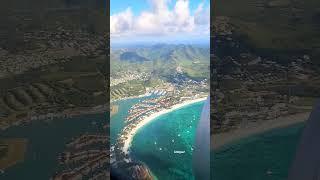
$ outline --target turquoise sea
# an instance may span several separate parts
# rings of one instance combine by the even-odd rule
[[[287,178],[289,169],[294,157],[296,148],[304,126],[302,123],[285,128],[272,130],[259,135],[255,135],[224,147],[211,153],[211,176],[213,180],[286,180]]]
[[[260,134],[249,137],[223,147],[215,151],[211,151],[211,159],[213,163],[211,164],[212,180],[286,180],[289,168],[294,156],[296,147],[302,132],[304,124],[297,124],[286,128],[276,129]],[[145,126],[137,133],[133,140],[131,149],[133,158],[146,164],[151,170],[154,175],[159,179],[194,179],[192,173],[192,158],[191,154],[195,130],[195,127],[199,119],[203,102],[187,106],[162,116],[156,119]],[[120,102],[120,110],[116,117],[111,119],[111,132],[115,139],[118,133],[124,125],[122,118],[126,117],[126,111],[139,99],[133,99]],[[185,151],[185,154],[174,154],[174,150]]]
[[[135,98],[123,100],[119,100],[115,102],[111,103],[119,106],[119,111],[114,115],[110,118],[110,132],[111,144],[113,144],[115,143],[118,136],[118,135],[124,127],[125,125],[125,119],[128,115],[128,111],[132,106],[140,101],[150,98],[154,97],[156,96],[149,96],[147,97]]]
[[[154,176],[158,179],[194,179],[192,173],[192,151],[196,125],[199,121],[200,115],[204,102],[198,102],[181,108],[159,117],[143,127],[139,131],[133,138],[131,149],[131,154],[132,158],[145,164],[150,168]],[[111,118],[111,143],[114,143],[121,130],[125,126],[124,121],[128,111],[132,105],[139,102],[142,98],[138,98],[134,99],[131,99],[115,102],[115,104],[119,105],[119,112]],[[181,154],[174,153],[174,151],[185,151]]]
[[[192,155],[196,126],[200,118],[201,111],[204,104],[204,101],[186,106],[174,111],[159,117],[142,128],[133,139],[131,148],[133,157],[145,163],[156,177],[161,180],[180,179],[188,180],[189,179],[194,179],[192,171]],[[173,153],[176,151],[184,151],[184,153]]]

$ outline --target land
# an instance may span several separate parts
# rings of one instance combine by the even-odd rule
[[[133,128],[131,130],[130,127],[125,128],[128,129],[129,132],[125,132],[124,136],[119,136],[123,139],[125,139],[124,144],[122,150],[125,154],[128,154],[129,153],[129,149],[131,145],[132,140],[134,136],[139,130],[141,128],[153,120],[160,116],[164,114],[166,114],[175,110],[183,107],[187,105],[202,101],[203,101],[208,97],[204,96],[203,98],[194,99],[190,100],[186,100],[180,103],[181,104],[176,104],[172,106],[167,109],[167,107],[163,110],[157,110],[157,112],[152,112],[152,114],[148,116],[149,115],[141,117],[142,120],[133,124]]]
[[[140,179],[144,177],[147,179],[154,179],[151,172],[147,166],[131,157],[130,152],[130,147],[131,141],[137,131],[146,124],[150,122],[155,118],[161,115],[172,111],[185,105],[203,100],[209,96],[209,48],[190,45],[155,44],[151,46],[140,48],[126,48],[111,50],[111,72],[110,76],[111,84],[111,101],[116,103],[117,100],[143,96],[152,96],[133,105],[129,110],[129,114],[125,120],[125,126],[117,137],[116,143],[111,146],[111,158],[110,160],[112,171],[117,177]]]
[[[133,174],[140,174],[136,177],[139,179],[144,176],[149,177],[146,179],[153,179],[152,174],[148,168],[140,162],[131,158],[130,154],[130,150],[131,142],[134,136],[142,127],[156,118],[162,115],[170,112],[180,108],[187,105],[205,100],[209,94],[203,93],[201,94],[193,94],[192,98],[181,95],[164,95],[157,98],[148,99],[136,104],[129,110],[129,114],[125,121],[126,125],[118,136],[117,141],[114,145],[111,146],[111,158],[110,162],[112,167],[115,168],[114,172],[117,171],[126,172],[125,175],[130,177]],[[132,168],[139,165],[139,168]]]
[[[80,4],[72,5],[69,7],[61,7],[65,4],[56,5],[56,8],[47,7],[41,12],[35,11],[46,18],[45,22],[39,21],[40,24],[36,24],[39,20],[32,10],[28,8],[19,8],[14,11],[4,12],[10,17],[7,21],[8,27],[0,31],[0,85],[0,129],[4,130],[12,126],[22,125],[32,121],[52,117],[59,117],[70,116],[81,111],[81,114],[90,113],[97,107],[106,105],[108,100],[106,93],[109,82],[107,76],[106,44],[105,41],[104,27],[98,26],[93,26],[103,17],[103,12],[100,8],[87,11],[89,19],[81,19],[83,15],[83,10]],[[18,25],[20,26],[11,35],[9,32],[11,25]],[[88,22],[83,22],[80,28],[77,23],[80,20],[88,20]],[[7,43],[8,41],[15,42],[14,46]],[[91,22],[92,18],[97,20]]]
[[[232,131],[231,132],[227,132],[216,134],[211,139],[211,149],[215,150],[219,150],[219,149],[232,143],[237,142],[240,140],[250,136],[260,134],[274,129],[281,128],[289,127],[289,126],[300,123],[305,123],[309,117],[310,113],[306,112],[306,113],[295,114],[290,116],[280,117],[276,118],[276,119],[263,122],[250,124],[245,127],[240,128]]]
[[[213,31],[215,42],[215,50],[212,55],[211,78],[211,88],[215,101],[211,101],[211,134],[213,141],[212,147],[217,148],[243,137],[262,132],[273,128],[277,128],[305,121],[315,102],[320,95],[317,91],[320,87],[319,78],[320,72],[318,48],[319,39],[310,37],[317,37],[319,25],[314,20],[319,11],[313,6],[318,3],[311,0],[301,3],[294,1],[248,1],[240,3],[232,0],[215,3],[216,10],[213,20]],[[231,11],[230,5],[234,5],[240,8]]]
[[[193,45],[186,45],[156,44],[148,47],[146,47],[111,49],[110,62],[111,69],[110,76],[110,95],[111,101],[152,93],[155,91],[164,91],[174,83],[175,79],[184,77],[185,79],[189,79],[195,81],[200,81],[206,79],[208,80],[209,68],[209,47],[200,47]]]
[[[88,1],[81,0],[25,1],[12,0],[14,1],[1,3],[0,19],[2,24],[0,30],[0,131],[4,131],[13,126],[21,128],[34,121],[41,121],[61,119],[65,120],[69,117],[87,114],[104,113],[110,110],[108,104],[109,100],[107,95],[109,84],[109,68],[107,58],[107,28],[105,12],[106,2],[98,0]],[[66,172],[56,172],[57,177],[76,177],[80,174],[85,179],[107,179],[109,174],[109,150],[104,147],[108,147],[108,135],[98,133],[90,138],[84,139],[91,143],[93,138],[101,140],[95,144],[89,144],[78,149],[72,146],[65,149],[76,157],[60,162],[66,165],[61,168]],[[17,161],[23,161],[23,157],[19,151],[24,151],[25,147],[22,142],[14,147],[14,151],[10,144],[4,148],[0,145],[0,155],[3,155],[6,151],[10,152],[10,158],[0,160],[0,168],[11,166]],[[82,174],[84,169],[80,168],[72,172],[68,171],[72,167],[92,168],[89,174]],[[87,157],[80,153],[89,152]],[[105,128],[110,127],[106,123]],[[11,158],[17,156],[17,160]],[[81,157],[79,162],[77,158]]]
[[[110,178],[109,169],[109,150],[105,147],[108,147],[109,139],[105,134],[86,134],[75,138],[66,144],[66,150],[60,154],[59,158],[59,162],[62,167],[63,171],[55,174],[52,179],[54,180],[65,179],[90,179],[94,180],[99,179],[106,179]]]
[[[110,113],[110,117],[118,113],[119,106],[117,105],[112,105],[111,108]]]
[[[0,169],[2,170],[6,170],[6,169],[15,165],[18,163],[23,162],[27,148],[27,140],[25,139],[17,139],[9,138],[5,139],[1,138],[0,141]]]
[[[234,29],[234,34],[243,39],[245,44],[257,50],[261,53],[268,54],[271,52],[275,54],[282,54],[284,58],[289,53],[295,53],[308,52],[313,55],[319,55],[319,43],[320,41],[318,31],[320,25],[317,19],[319,18],[319,2],[315,0],[308,0],[301,2],[294,0],[246,0],[241,2],[234,0],[225,0],[227,1],[214,2],[215,11],[214,12],[214,17],[224,17],[229,19]],[[238,7],[237,9],[231,8],[231,6]],[[213,19],[214,22],[217,19]]]

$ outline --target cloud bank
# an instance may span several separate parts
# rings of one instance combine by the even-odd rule
[[[116,38],[116,37],[145,36],[171,36],[184,34],[193,36],[204,35],[209,36],[210,22],[210,7],[204,7],[204,1],[199,3],[196,9],[192,10],[190,9],[189,0],[176,0],[173,7],[169,9],[169,4],[172,0],[148,0],[148,3],[150,3],[150,10],[141,11],[139,15],[134,15],[130,7],[123,11],[110,16],[110,29],[111,37]]]

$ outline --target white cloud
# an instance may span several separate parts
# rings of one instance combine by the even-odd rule
[[[148,0],[151,6],[151,11],[143,11],[135,17],[129,7],[125,11],[112,15],[110,18],[110,28],[111,36],[150,35],[171,35],[184,33],[199,34],[207,33],[209,32],[209,18],[210,16],[209,7],[205,9],[203,2],[199,4],[197,8],[192,15],[189,4],[189,0],[176,0],[174,7],[171,11],[168,5],[172,0]]]
[[[201,25],[205,25],[209,23],[210,21],[210,7],[206,7],[208,8],[204,9],[204,3],[200,3],[194,14],[195,18],[195,23]]]
[[[158,14],[162,13],[163,12],[168,12],[169,10],[167,5],[170,1],[171,3],[171,0],[149,0],[147,1],[151,4],[152,8],[152,11]]]
[[[132,12],[130,8],[127,8],[126,10],[110,17],[110,33],[113,34],[119,34],[127,32],[132,30],[133,20],[133,16]]]

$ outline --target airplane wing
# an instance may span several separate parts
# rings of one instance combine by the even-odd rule
[[[208,97],[205,103],[202,111],[200,120],[197,126],[194,150],[193,153],[193,167],[194,173],[196,180],[209,180],[210,178],[210,97]]]
[[[319,99],[311,113],[306,125],[303,131],[299,146],[298,146],[295,158],[289,173],[289,180],[320,180],[320,101]]]

